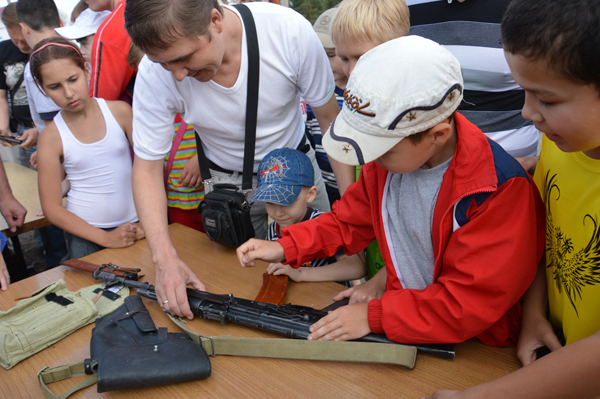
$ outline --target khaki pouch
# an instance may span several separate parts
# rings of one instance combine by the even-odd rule
[[[129,296],[129,289],[125,287],[121,289],[113,301],[102,295],[95,304],[92,300],[97,294],[93,292],[102,287],[102,284],[85,287],[75,292],[68,291],[64,280],[59,280],[36,292],[29,298],[19,301],[15,307],[5,312],[0,312],[0,365],[7,369],[14,367],[20,361],[42,350],[84,326],[93,322],[99,317],[109,314],[123,304],[125,297]]]

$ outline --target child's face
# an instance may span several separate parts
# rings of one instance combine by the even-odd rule
[[[382,156],[374,161],[392,173],[398,174],[409,173],[413,172],[425,164],[432,157],[433,153],[432,149],[426,136],[420,142],[415,145],[407,138],[403,139]]]
[[[382,43],[375,41],[369,41],[358,43],[351,39],[343,39],[336,41],[336,52],[341,61],[343,71],[347,77],[349,77],[360,57],[370,50]]]
[[[325,48],[325,51],[329,60],[334,76],[334,81],[338,81],[346,79],[346,75],[343,69],[341,59],[337,56],[335,48]]]
[[[268,214],[272,219],[278,223],[281,228],[287,227],[302,221],[306,213],[308,203],[313,201],[316,195],[316,187],[304,187],[296,200],[293,204],[288,206],[280,205],[268,202],[265,202],[265,206]]]
[[[88,88],[89,74],[86,67],[85,71],[78,67],[72,59],[65,58],[54,60],[45,64],[40,67],[40,74],[42,78],[41,86],[47,96],[51,98],[60,108],[70,112],[77,112],[84,108],[85,102],[88,98]]]
[[[548,67],[546,60],[531,61],[522,56],[504,52],[514,79],[525,91],[526,95],[525,104],[522,111],[523,117],[533,121],[537,129],[541,131],[563,151],[568,152],[582,151],[591,158],[600,159],[600,95],[594,85],[582,85],[570,79]]]
[[[85,60],[90,64],[91,64],[91,54],[92,46],[95,35],[96,34],[93,34],[86,37],[77,40],[80,46],[80,51]]]

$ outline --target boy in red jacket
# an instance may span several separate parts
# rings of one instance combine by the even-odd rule
[[[533,280],[544,246],[544,209],[537,189],[520,164],[456,111],[463,94],[463,81],[459,63],[450,52],[430,40],[415,36],[391,40],[366,53],[357,64],[346,87],[344,107],[324,137],[323,144],[329,156],[343,163],[364,165],[359,179],[343,196],[335,210],[315,220],[301,223],[282,230],[283,237],[275,243],[252,239],[239,247],[237,253],[242,266],[253,265],[255,259],[286,263],[295,268],[306,260],[331,255],[341,246],[348,255],[363,250],[374,238],[378,240],[386,267],[368,282],[345,291],[343,296],[351,297],[350,304],[330,313],[312,326],[309,339],[330,340],[355,340],[371,332],[384,333],[393,341],[408,343],[457,343],[476,336],[484,343],[497,346],[516,345],[520,323],[520,299]]]

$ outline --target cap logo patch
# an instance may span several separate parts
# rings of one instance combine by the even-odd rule
[[[352,94],[350,94],[350,89],[345,89],[343,97],[345,102],[350,108],[354,110],[358,113],[367,116],[371,117],[375,117],[377,113],[371,112],[363,111],[363,109],[369,106],[370,102],[363,104],[363,100]]]
[[[277,179],[281,179],[285,177],[285,172],[290,169],[284,164],[286,164],[285,160],[276,157],[272,157],[269,161],[264,169],[260,173],[260,177],[264,180]]]
[[[342,150],[346,152],[347,154],[350,151],[352,151],[352,149],[350,145],[349,144],[345,144]]]
[[[407,115],[407,116],[410,122],[411,121],[413,120],[416,119],[416,112],[412,111]]]

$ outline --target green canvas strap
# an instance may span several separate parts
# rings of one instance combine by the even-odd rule
[[[414,368],[417,352],[416,347],[403,345],[357,342],[317,341],[290,339],[252,338],[241,338],[226,336],[207,337],[196,334],[188,329],[184,320],[166,313],[170,319],[190,336],[194,342],[202,346],[209,356],[226,355],[295,359],[341,361],[383,363],[401,365],[410,369]]]
[[[188,329],[184,320],[166,313],[170,319],[179,327],[189,335],[192,340],[203,348],[209,356],[223,355],[294,359],[340,361],[382,363],[400,365],[410,369],[414,368],[417,352],[416,347],[404,345],[356,342],[314,341],[291,339],[249,338],[242,338],[226,336],[216,336],[212,337],[199,335]],[[85,373],[84,361],[72,364],[42,369],[38,374],[39,384],[46,399],[65,399],[74,392],[97,383],[97,374],[93,374],[60,395],[56,395],[47,388],[47,384],[70,378],[72,375]]]
[[[97,382],[97,374],[90,375],[89,377],[70,388],[70,389],[59,395],[54,394],[46,385],[55,382],[70,378],[72,375],[85,373],[84,361],[72,364],[59,366],[51,368],[45,368],[38,372],[38,380],[45,399],[65,399],[73,393],[81,389],[91,386]]]

